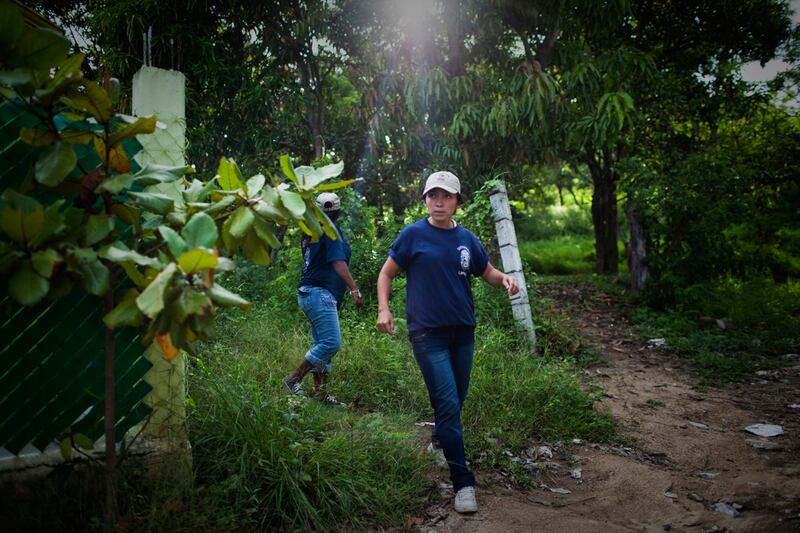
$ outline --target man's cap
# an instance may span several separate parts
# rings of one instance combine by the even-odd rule
[[[453,194],[461,194],[461,186],[458,177],[454,174],[448,171],[438,171],[430,174],[426,181],[423,193],[423,197],[431,190],[435,188],[440,188]]]
[[[325,212],[332,212],[336,211],[340,209],[341,201],[337,194],[329,192],[324,192],[317,196],[315,203],[321,209]]]

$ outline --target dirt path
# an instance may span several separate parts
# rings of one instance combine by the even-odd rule
[[[425,517],[409,519],[408,529],[427,532],[497,532],[540,531],[554,532],[679,531],[702,532],[800,531],[800,409],[788,406],[800,403],[800,359],[790,360],[790,368],[766,375],[755,375],[748,383],[698,392],[690,366],[667,349],[648,346],[647,340],[636,335],[623,304],[589,286],[545,285],[536,297],[550,300],[575,323],[582,338],[607,362],[605,366],[588,370],[589,379],[609,393],[598,407],[613,415],[628,446],[602,446],[590,443],[572,443],[554,448],[541,487],[531,491],[512,490],[478,472],[480,513],[464,517],[452,511],[449,497],[428,509]],[[764,440],[779,446],[777,450],[756,449],[745,440],[759,438],[744,432],[742,428],[755,423],[781,424],[787,434]]]

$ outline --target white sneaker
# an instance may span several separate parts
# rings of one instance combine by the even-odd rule
[[[438,446],[435,446],[432,441],[427,448],[427,452],[431,455],[438,466],[443,467],[447,466],[447,461],[444,455],[442,448]]]
[[[454,508],[457,513],[473,513],[478,511],[478,506],[475,495],[475,490],[474,486],[469,486],[461,488],[456,494],[454,501]]]

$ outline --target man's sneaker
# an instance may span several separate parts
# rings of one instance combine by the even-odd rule
[[[474,486],[469,486],[461,488],[456,494],[454,501],[454,508],[456,512],[463,513],[473,513],[478,511],[478,506],[475,495],[475,490]]]
[[[293,395],[297,395],[301,394],[303,390],[301,382],[292,380],[287,376],[283,377],[283,382],[285,385]]]
[[[431,442],[427,448],[427,452],[431,455],[438,466],[443,467],[447,465],[447,461],[445,457],[444,453],[441,447]]]

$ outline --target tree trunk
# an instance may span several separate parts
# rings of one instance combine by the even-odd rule
[[[644,229],[636,207],[636,203],[629,194],[626,206],[626,213],[628,222],[630,229],[630,243],[628,249],[628,263],[631,276],[631,289],[634,294],[639,294],[645,287],[647,276],[645,239]]]
[[[591,152],[587,160],[594,187],[591,211],[595,237],[596,263],[596,271],[600,274],[616,274],[618,270],[618,253],[617,238],[618,222],[616,192],[616,177],[611,166],[611,159],[607,155],[601,163]]]
[[[324,104],[320,85],[321,81],[314,76],[314,66],[309,63],[299,60],[297,64],[302,86],[305,92],[306,114],[306,118],[314,144],[314,155],[315,159],[322,157],[324,150],[323,140],[324,114]]]
[[[447,70],[451,77],[460,76],[466,74],[465,63],[466,48],[464,42],[464,26],[463,15],[464,11],[462,8],[460,0],[447,0],[444,4],[444,16],[447,25],[448,47]]]

